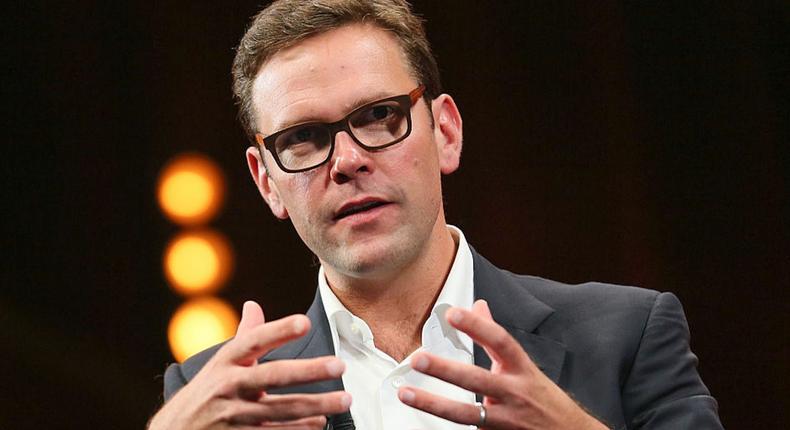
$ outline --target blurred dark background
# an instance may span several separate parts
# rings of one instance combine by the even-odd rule
[[[722,421],[729,428],[778,428],[788,420],[788,288],[790,284],[790,169],[788,121],[788,3],[778,2],[443,2],[415,1],[415,9],[428,19],[428,31],[441,67],[446,91],[454,95],[465,119],[465,147],[461,170],[444,181],[448,219],[463,229],[473,247],[503,268],[575,283],[593,279],[675,292],[684,303],[702,376],[720,404]],[[315,270],[311,256],[289,225],[273,219],[249,179],[244,160],[245,138],[235,120],[229,73],[234,47],[260,2],[32,2],[7,12],[3,20],[3,264],[0,303],[0,429],[141,428],[161,402],[162,372],[171,358],[165,335],[168,319],[182,299],[168,288],[159,264],[165,243],[178,229],[160,214],[153,195],[159,168],[182,150],[198,150],[217,160],[227,176],[228,192],[224,210],[212,225],[230,238],[236,253],[236,272],[222,296],[238,309],[247,298],[260,299],[271,319],[307,309],[315,288]]]

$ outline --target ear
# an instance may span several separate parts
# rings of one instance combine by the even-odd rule
[[[261,151],[252,146],[247,149],[246,154],[247,161],[250,173],[260,193],[274,215],[280,219],[288,219],[288,213],[283,203],[278,189],[276,184],[269,175],[263,161]]]
[[[438,155],[440,167],[442,174],[449,174],[455,171],[459,167],[462,148],[462,119],[459,111],[452,97],[447,94],[442,94],[432,101],[432,109],[434,121],[434,134]]]

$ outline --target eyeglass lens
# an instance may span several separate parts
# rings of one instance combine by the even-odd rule
[[[348,126],[354,138],[365,146],[374,148],[384,146],[402,138],[408,131],[408,114],[399,100],[385,100],[361,108],[351,113],[348,118]],[[323,162],[328,158],[334,133],[327,124],[313,123],[292,128],[278,136],[274,144],[277,155],[281,163],[288,168],[296,170],[308,168]]]

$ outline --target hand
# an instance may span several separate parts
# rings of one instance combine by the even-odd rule
[[[558,386],[540,371],[515,339],[502,327],[494,322],[486,302],[478,299],[471,311],[453,307],[447,311],[446,318],[453,327],[468,334],[475,342],[482,346],[493,362],[490,371],[473,365],[451,361],[423,351],[412,356],[411,366],[416,370],[443,380],[484,396],[483,404],[486,409],[486,422],[482,428],[489,430],[536,429],[607,429],[604,425],[589,415]],[[479,425],[480,409],[472,404],[455,401],[412,387],[403,386],[398,393],[401,401],[413,407],[460,424]]]
[[[348,410],[351,402],[350,394],[340,391],[317,394],[291,394],[283,395],[267,394],[266,389],[296,385],[341,377],[345,366],[338,358],[329,356],[311,359],[281,360],[258,364],[257,359],[269,351],[306,334],[310,327],[310,321],[305,315],[293,315],[266,324],[261,307],[256,302],[247,302],[244,306],[236,337],[223,346],[206,364],[192,381],[175,394],[151,420],[149,430],[252,428],[285,429],[322,429],[326,422],[325,415],[341,413]]]

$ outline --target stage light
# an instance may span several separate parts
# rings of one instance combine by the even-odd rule
[[[189,226],[203,224],[212,218],[221,206],[224,193],[224,179],[221,171],[211,159],[201,155],[189,153],[180,155],[171,160],[162,170],[160,174],[157,189],[157,197],[161,208],[165,215],[175,223]]]
[[[232,307],[225,302],[215,297],[201,297],[189,301],[181,305],[172,316],[168,328],[168,338],[172,354],[178,362],[182,362],[192,355],[233,336],[239,321],[238,316]]]
[[[225,283],[233,268],[233,258],[231,248],[228,242],[219,232],[205,230],[186,231],[176,236],[167,246],[164,255],[163,264],[166,277],[173,289],[183,295],[209,294],[215,291]]]

